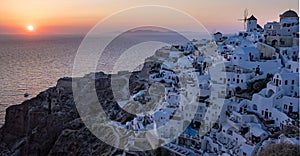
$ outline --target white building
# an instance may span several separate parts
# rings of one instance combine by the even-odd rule
[[[286,66],[287,70],[288,70],[293,73],[299,73],[299,62],[289,60],[286,62]]]
[[[293,120],[285,114],[292,113],[299,113],[299,85],[298,87],[299,79],[299,75],[295,73],[276,73],[271,81],[267,84],[267,88],[263,89],[258,93],[253,95],[252,99],[248,105],[248,109],[257,113],[265,120],[273,120],[275,125],[279,127],[290,124],[289,121]]]
[[[280,91],[283,90],[285,95],[292,96],[299,96],[299,85],[298,87],[299,81],[299,74],[297,73],[276,73],[273,78],[271,82],[269,82],[267,88],[270,91],[268,92],[273,92],[275,93]]]
[[[246,85],[247,81],[254,77],[255,75],[254,71],[247,69],[245,69],[241,67],[234,65],[232,66],[228,66],[226,67],[224,72],[226,72],[225,77],[221,77],[219,81],[217,82],[227,84],[233,88],[240,87],[243,89],[246,89],[247,86]],[[230,94],[229,92],[228,94]]]
[[[250,61],[258,61],[260,59],[260,55],[259,52],[256,47],[252,46],[244,46],[242,47],[240,46],[235,49],[235,54],[233,54],[232,59],[233,61],[237,60]]]
[[[265,29],[264,34],[266,38],[267,44],[271,45],[275,47],[284,47],[299,46],[299,19],[298,15],[295,11],[291,10],[289,10],[280,15],[280,22],[271,22],[267,23],[264,27]]]
[[[264,35],[269,36],[276,36],[278,33],[280,29],[280,24],[278,22],[274,21],[272,22],[268,22],[268,23],[264,25]]]
[[[289,10],[280,15],[280,28],[279,35],[282,36],[290,36],[298,32],[299,32],[299,19],[298,15],[295,11],[291,10]]]
[[[264,25],[264,35],[271,36],[291,36],[296,33],[299,32],[299,19],[298,15],[295,11],[291,10],[289,10],[280,15],[280,22],[272,21],[274,22],[268,22],[268,23]]]
[[[223,38],[222,33],[218,32],[216,33],[214,33],[214,39],[217,43],[218,42],[222,41],[222,36]]]

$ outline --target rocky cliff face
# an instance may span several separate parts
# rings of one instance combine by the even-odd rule
[[[92,134],[85,126],[81,120],[78,113],[73,99],[72,88],[72,81],[76,81],[77,85],[84,87],[85,82],[92,81],[89,75],[85,76],[86,77],[73,79],[69,78],[63,78],[59,79],[56,86],[48,89],[35,97],[22,103],[22,104],[9,107],[6,111],[5,123],[0,130],[0,155],[83,155],[109,155],[116,152],[121,152],[116,149],[104,143]],[[115,112],[109,115],[111,119],[121,122],[125,122],[132,119],[134,116],[123,111],[113,99],[112,92],[110,88],[110,76],[103,73],[97,73],[95,82],[98,98],[103,107],[106,112]],[[115,111],[109,111],[113,109]]]

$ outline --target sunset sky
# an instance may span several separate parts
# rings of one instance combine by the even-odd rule
[[[243,23],[236,20],[243,17],[243,9],[248,8],[250,17],[252,13],[253,15],[258,18],[258,23],[262,25],[268,21],[279,20],[279,14],[282,14],[286,10],[291,9],[299,13],[299,0],[250,0],[228,0],[224,1],[210,0],[191,0],[187,1],[179,0],[1,0],[0,11],[0,33],[30,33],[25,29],[31,25],[35,27],[35,33],[44,34],[55,34],[66,33],[70,34],[75,33],[83,34],[87,32],[96,24],[104,18],[118,11],[131,7],[145,5],[159,5],[172,7],[183,11],[198,19],[210,32],[219,31],[227,33],[235,32],[239,30],[243,30]]]

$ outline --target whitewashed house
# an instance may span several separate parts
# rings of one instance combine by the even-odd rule
[[[289,60],[286,62],[286,66],[287,70],[291,72],[292,73],[299,73],[299,63],[300,62]]]
[[[235,50],[235,54],[232,55],[231,60],[234,61],[240,61],[238,60],[247,61],[256,61],[260,60],[260,56],[259,52],[257,48],[253,46],[246,46],[242,47],[237,47]]]
[[[270,92],[277,92],[281,90],[283,90],[285,95],[292,96],[299,96],[299,75],[296,73],[276,73],[273,77],[272,81],[269,83],[268,84],[268,88]]]
[[[222,40],[223,37],[221,32],[216,32],[218,33],[214,33],[214,40],[217,42],[223,41]]]
[[[289,10],[280,15],[280,28],[279,35],[284,36],[290,36],[294,34],[295,33],[299,32],[299,19],[298,15],[295,11],[291,10]]]
[[[264,25],[264,35],[269,36],[276,36],[278,33],[280,29],[280,24],[278,22],[274,21],[273,22],[269,22]]]
[[[264,34],[266,36],[266,40],[267,44],[268,44],[275,47],[290,47],[294,45],[298,45],[299,47],[299,18],[298,14],[294,11],[293,10],[289,10],[280,15],[280,21],[278,24],[277,22],[267,23],[264,27],[266,28]]]
[[[283,127],[285,125],[289,124],[290,117],[287,116],[284,112],[288,113],[295,112],[299,112],[299,85],[298,87],[299,79],[299,75],[294,73],[276,73],[271,81],[267,84],[267,88],[263,89],[258,93],[253,95],[252,100],[249,102],[248,109],[257,113],[265,120],[273,120],[275,125],[279,127]]]
[[[254,71],[250,70],[251,69],[246,69],[236,65],[232,65],[234,66],[226,66],[224,70],[222,70],[226,73],[221,75],[224,75],[224,77],[220,77],[217,81],[219,83],[227,84],[232,87],[234,88],[239,87],[243,88],[241,89],[246,89],[247,85],[246,86],[247,81],[254,77],[255,75]]]

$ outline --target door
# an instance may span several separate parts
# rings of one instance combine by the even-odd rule
[[[293,112],[293,106],[289,106],[289,112]]]
[[[265,119],[268,119],[269,115],[269,114],[266,110],[265,115]]]

